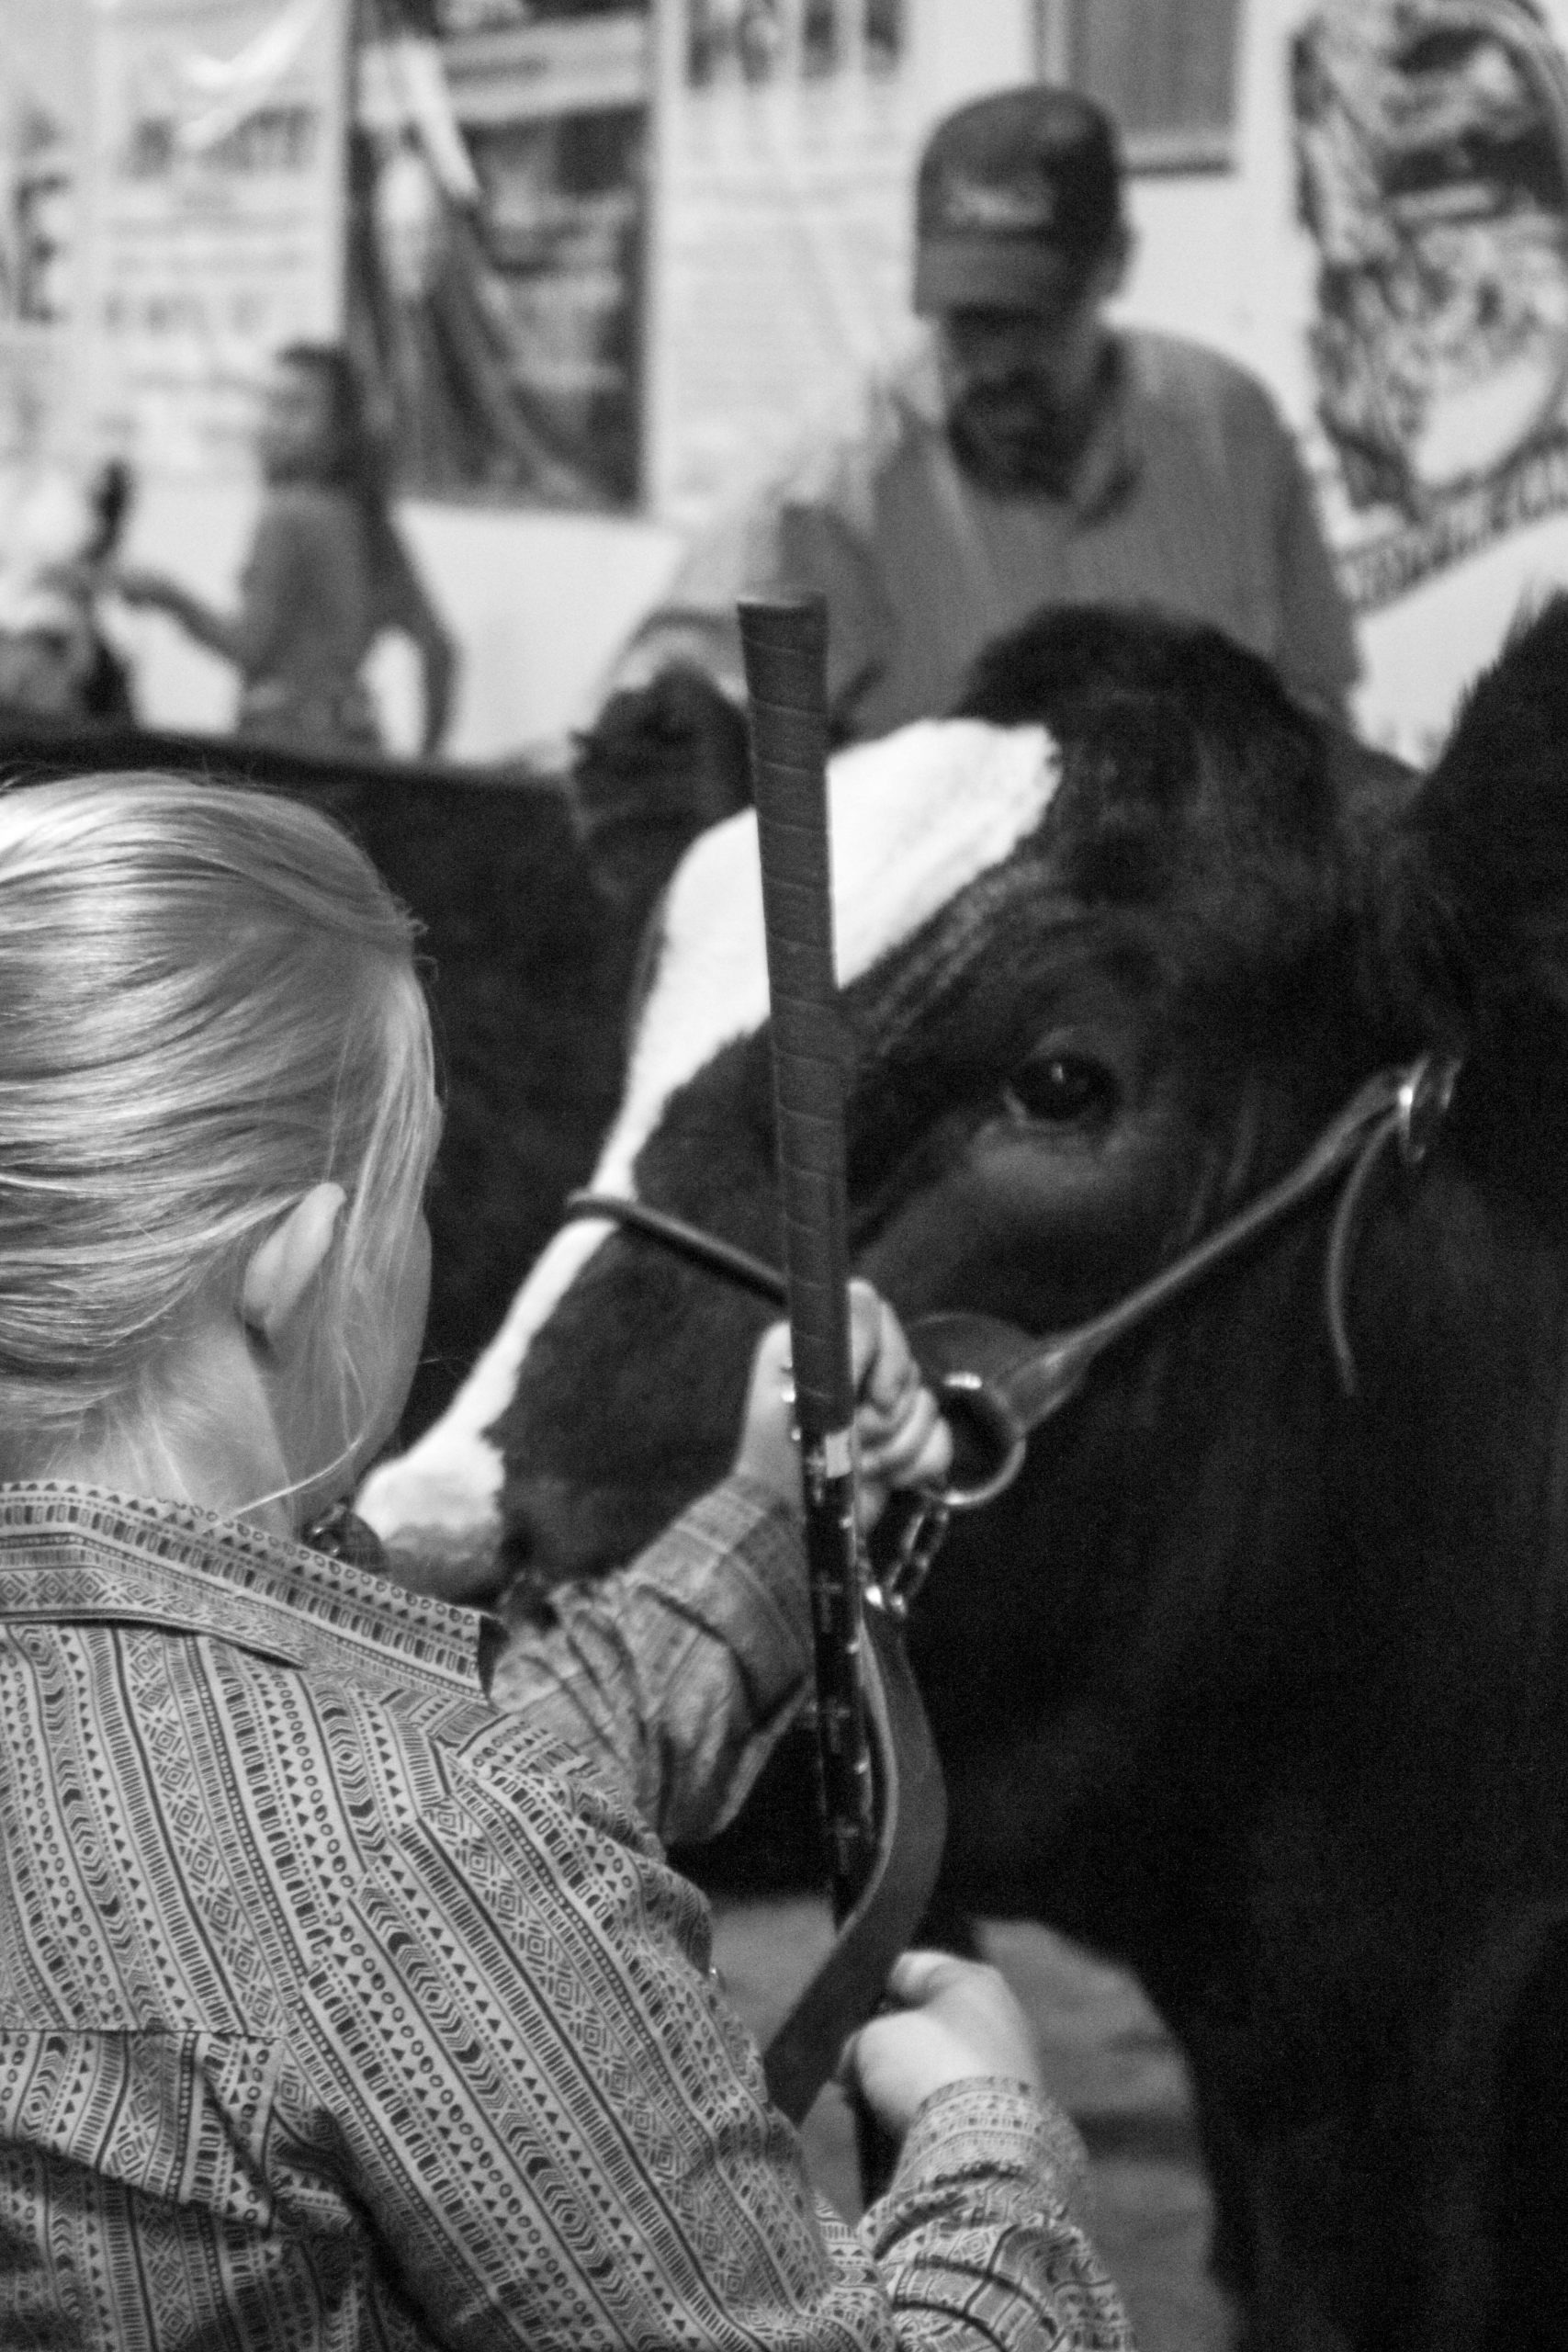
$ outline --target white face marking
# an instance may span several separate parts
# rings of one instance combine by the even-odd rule
[[[998,729],[978,720],[919,721],[879,741],[849,749],[831,762],[829,783],[837,976],[842,987],[861,977],[984,872],[1002,862],[1043,818],[1060,776],[1057,751],[1043,728]],[[748,810],[702,834],[683,857],[667,894],[660,956],[634,1043],[626,1092],[592,1180],[592,1190],[634,1196],[633,1166],[673,1094],[728,1044],[759,1029],[768,1015],[768,996],[755,815]],[[388,1542],[400,1544],[399,1530],[454,1530],[456,1513],[493,1525],[502,1480],[500,1456],[482,1436],[506,1407],[529,1343],[611,1228],[604,1223],[568,1225],[542,1252],[493,1340],[441,1419],[400,1460],[371,1475],[356,1505]]]

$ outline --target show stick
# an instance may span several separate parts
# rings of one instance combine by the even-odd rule
[[[864,1561],[855,1510],[854,1395],[849,1315],[844,1111],[849,1057],[835,975],[827,784],[826,608],[820,595],[741,603],[739,612],[750,707],[770,989],[778,1165],[796,1419],[800,1436],[817,1696],[817,1732],[831,1901],[840,1943],[765,2053],[770,2088],[797,2121],[835,2064],[843,2041],[874,2011],[891,1965],[928,1901],[943,1836],[944,1797],[923,1713],[891,1616],[879,1622],[874,1655],[865,1642]],[[868,2196],[880,2187],[891,2153],[862,2117],[862,2169]],[[879,1841],[873,1732],[881,1763],[882,1825]]]
[[[746,601],[739,609],[750,707],[770,992],[777,1155],[796,1424],[799,1430],[817,1682],[818,1735],[835,1921],[843,1921],[870,1874],[875,1853],[875,1805],[861,1665],[862,1586],[852,1443],[854,1403],[848,1297],[847,1215],[843,1131],[846,1046],[835,978],[827,803],[826,609],[820,595],[777,602]]]

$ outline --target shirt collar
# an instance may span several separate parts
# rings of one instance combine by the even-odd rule
[[[62,1483],[0,1485],[0,1623],[137,1623],[219,1637],[302,1668],[338,1672],[379,1689],[418,1684],[484,1693],[500,1635],[497,1621],[486,1614],[405,1590],[387,1578],[190,1505],[120,1495]]]
[[[1123,334],[1111,333],[1111,385],[1089,438],[1076,465],[1065,504],[1080,526],[1098,522],[1123,502],[1135,486],[1143,468],[1135,381],[1137,360],[1136,345]],[[899,392],[906,407],[927,432],[939,437],[944,453],[948,454],[946,415],[934,335],[928,331],[916,345],[900,378]],[[1023,501],[998,498],[998,503],[1015,504]]]

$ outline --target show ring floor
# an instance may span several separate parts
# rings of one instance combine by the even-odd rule
[[[1010,1922],[982,1925],[984,1955],[1003,1972],[1034,2023],[1047,2082],[1081,2130],[1090,2155],[1090,2232],[1133,2318],[1141,2352],[1227,2352],[1234,2335],[1226,2304],[1206,2272],[1211,2205],[1202,2175],[1187,2075],[1179,2052],[1130,1976],[1041,1927]],[[830,1932],[825,1904],[802,1899],[715,1903],[715,1954],[729,1999],[762,2042],[828,1949]],[[852,2122],[843,2095],[830,2086],[811,2109],[803,2135],[811,2177],[840,2211],[852,2218],[862,2211]]]

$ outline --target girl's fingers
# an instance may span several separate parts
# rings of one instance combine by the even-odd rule
[[[886,1983],[887,1996],[905,2007],[919,2006],[931,1998],[943,1984],[959,1981],[964,1972],[964,1963],[952,1954],[936,1949],[916,1948],[904,1951],[895,1962]]]
[[[856,1279],[851,1285],[852,1332],[858,1394],[855,1427],[861,1473],[874,1491],[873,1509],[878,1510],[889,1487],[941,1483],[951,1465],[952,1442],[936,1399],[928,1389],[897,1314],[868,1283]]]
[[[879,1344],[863,1389],[868,1401],[885,1413],[896,1412],[908,1389],[919,1383],[919,1374],[900,1323],[886,1303],[881,1303],[881,1329]]]
[[[861,1467],[865,1474],[894,1482],[908,1482],[918,1475],[940,1478],[951,1464],[952,1439],[931,1390],[920,1384],[908,1392],[890,1425],[879,1429],[874,1423],[868,1429],[863,1419],[858,1423]]]
[[[886,1410],[893,1406],[908,1379],[912,1361],[908,1342],[895,1312],[867,1282],[855,1277],[850,1287],[852,1362],[857,1388],[862,1398]]]

